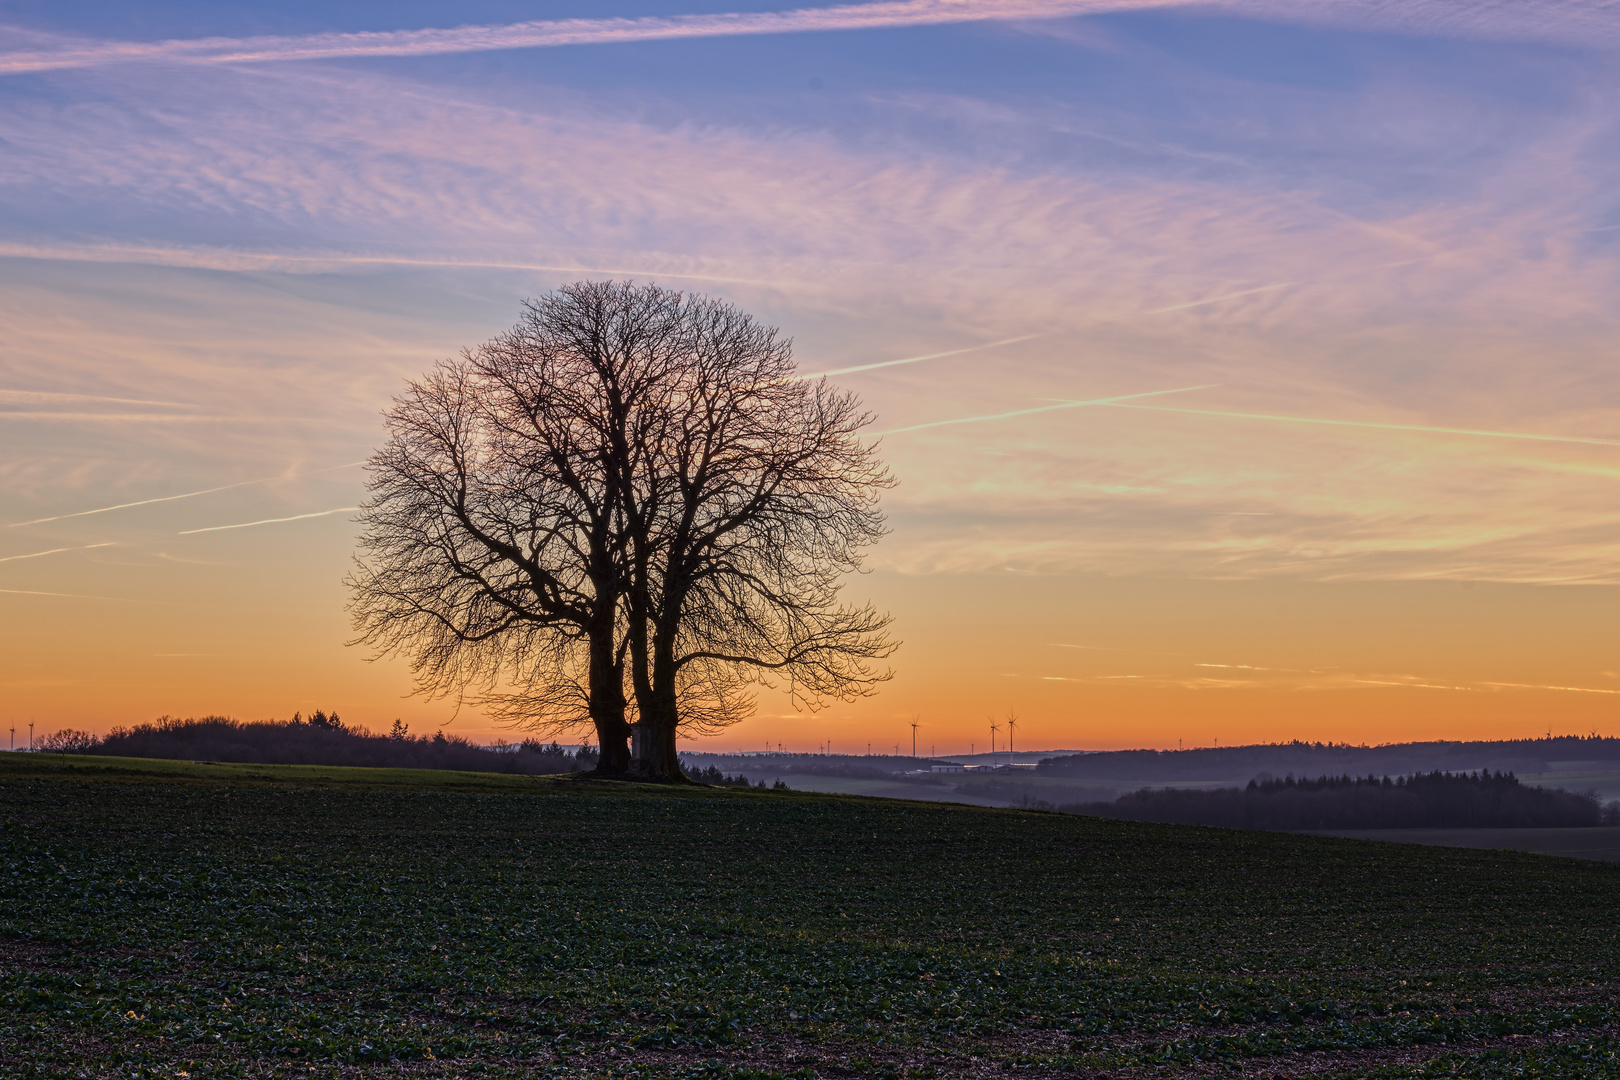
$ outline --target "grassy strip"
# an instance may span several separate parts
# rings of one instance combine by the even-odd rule
[[[0,773],[0,1071],[15,1075],[345,1075],[735,1076],[901,1076],[1156,1075],[1162,1070],[1248,1075],[1547,1075],[1620,1076],[1614,1053],[1620,934],[1614,915],[1620,867],[1504,852],[1475,852],[802,794],[690,790],[472,774],[59,759],[34,754]]]
[[[530,792],[538,785],[554,783],[559,777],[436,770],[304,765],[276,765],[41,753],[0,755],[0,782],[23,779],[222,784],[255,784],[326,788],[336,787],[375,790],[421,790],[505,793]]]

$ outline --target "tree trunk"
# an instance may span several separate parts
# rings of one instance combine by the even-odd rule
[[[633,726],[634,758],[631,771],[637,778],[660,782],[688,782],[680,767],[673,713],[667,719],[660,717],[655,720],[644,711],[641,720]]]
[[[672,709],[670,722],[661,725],[653,732],[654,742],[652,758],[656,773],[660,779],[673,782],[688,783],[689,781],[680,767],[677,745],[677,729]]]
[[[629,747],[630,727],[626,720],[626,705],[622,677],[622,668],[615,657],[613,611],[609,608],[603,617],[594,620],[589,633],[589,711],[596,730],[600,754],[597,772],[615,774],[625,773],[631,766]]]
[[[638,777],[661,782],[687,782],[679,763],[676,739],[679,717],[672,643],[665,640],[665,635],[655,632],[653,644],[653,666],[649,698],[641,705],[636,742],[637,754],[632,768]]]
[[[627,629],[633,688],[638,708],[638,722],[632,726],[631,773],[639,778],[663,779],[658,767],[658,756],[652,749],[657,740],[655,734],[658,723],[655,714],[659,711],[650,675],[651,655],[655,650],[649,641],[648,627],[651,604],[647,592],[648,570],[646,557],[638,552],[633,564],[632,588],[629,595],[629,625]]]
[[[593,715],[600,753],[599,762],[595,770],[602,773],[621,774],[627,773],[632,765],[629,743],[632,732],[631,725],[626,722],[622,703],[616,715]]]

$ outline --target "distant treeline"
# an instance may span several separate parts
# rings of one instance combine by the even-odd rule
[[[220,762],[437,769],[541,775],[591,770],[597,760],[594,748],[586,747],[572,753],[553,743],[548,745],[532,740],[497,748],[479,747],[460,735],[412,736],[399,720],[388,735],[373,734],[363,727],[346,725],[337,714],[317,710],[307,720],[297,713],[291,721],[243,722],[216,716],[183,720],[166,717],[130,728],[114,728],[104,739],[80,731],[61,731],[39,742],[41,751]]]
[[[1205,789],[1142,789],[1109,802],[1071,804],[1058,808],[1067,812],[1142,821],[1265,830],[1332,830],[1418,828],[1586,827],[1620,823],[1620,804],[1601,805],[1597,795],[1526,786],[1508,772],[1459,774],[1438,771],[1401,778],[1349,776],[1253,781],[1245,788]]]
[[[753,785],[746,775],[727,775],[715,765],[710,765],[705,768],[694,764],[682,756],[681,763],[683,771],[688,778],[699,783],[720,787],[750,788],[784,790],[789,786],[780,780],[769,786],[763,779]]]
[[[760,774],[792,773],[862,779],[889,780],[906,771],[928,769],[936,761],[928,759],[888,755],[777,754],[682,754],[682,761],[721,769]]]
[[[1520,774],[1550,771],[1553,762],[1583,762],[1620,769],[1620,738],[1561,736],[1545,738],[1493,741],[1408,743],[1373,746],[1297,741],[1286,743],[1166,751],[1136,750],[1102,752],[1043,759],[1037,770],[1041,775],[1109,783],[1143,783],[1264,780],[1271,776],[1402,775],[1439,771],[1456,773],[1483,770]]]

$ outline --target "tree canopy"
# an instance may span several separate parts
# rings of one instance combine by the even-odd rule
[[[862,430],[872,419],[852,394],[795,374],[790,341],[724,301],[627,283],[585,281],[525,304],[516,327],[413,380],[385,414],[388,442],[372,456],[350,604],[360,643],[409,659],[421,694],[472,699],[498,719],[542,731],[591,723],[602,748],[602,772],[678,778],[677,735],[715,730],[748,714],[754,685],[782,683],[803,706],[867,694],[890,673],[873,665],[893,652],[886,613],[841,602],[839,587],[885,530],[877,498],[892,482]]]

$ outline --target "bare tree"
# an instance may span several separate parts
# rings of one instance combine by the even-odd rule
[[[34,748],[38,752],[64,754],[82,754],[91,752],[102,740],[91,732],[67,728],[42,737]]]
[[[789,344],[728,304],[625,283],[579,283],[525,306],[519,326],[413,383],[386,414],[390,441],[373,456],[351,607],[361,643],[410,658],[420,693],[474,697],[498,718],[541,730],[594,722],[606,770],[677,779],[676,733],[714,730],[747,715],[754,685],[781,676],[801,703],[859,695],[887,676],[868,665],[892,651],[883,614],[837,604],[838,583],[884,530],[875,497],[891,482],[858,432],[869,420],[853,397],[794,378]]]
[[[362,555],[350,580],[357,638],[384,655],[408,655],[421,693],[430,697],[468,694],[498,719],[545,732],[591,722],[601,748],[601,772],[623,772],[629,763],[624,641],[620,631],[625,562],[612,417],[640,404],[634,373],[667,334],[674,303],[615,306],[610,298],[560,295],[526,305],[517,327],[414,382],[384,415],[390,439],[369,461],[369,499],[362,511]]]
[[[796,378],[789,343],[728,303],[691,297],[683,305],[680,363],[668,372],[656,420],[638,425],[623,452],[629,465],[624,493],[632,579],[628,597],[632,676],[639,712],[633,768],[653,778],[679,777],[675,738],[692,711],[682,697],[703,699],[721,721],[732,718],[737,685],[783,679],[795,701],[813,708],[827,698],[847,699],[864,694],[890,674],[870,667],[897,647],[884,633],[890,618],[869,607],[839,604],[840,581],[860,568],[862,550],[885,533],[876,498],[892,482],[859,431],[871,421],[854,396]],[[722,685],[726,688],[704,697],[693,686]]]

